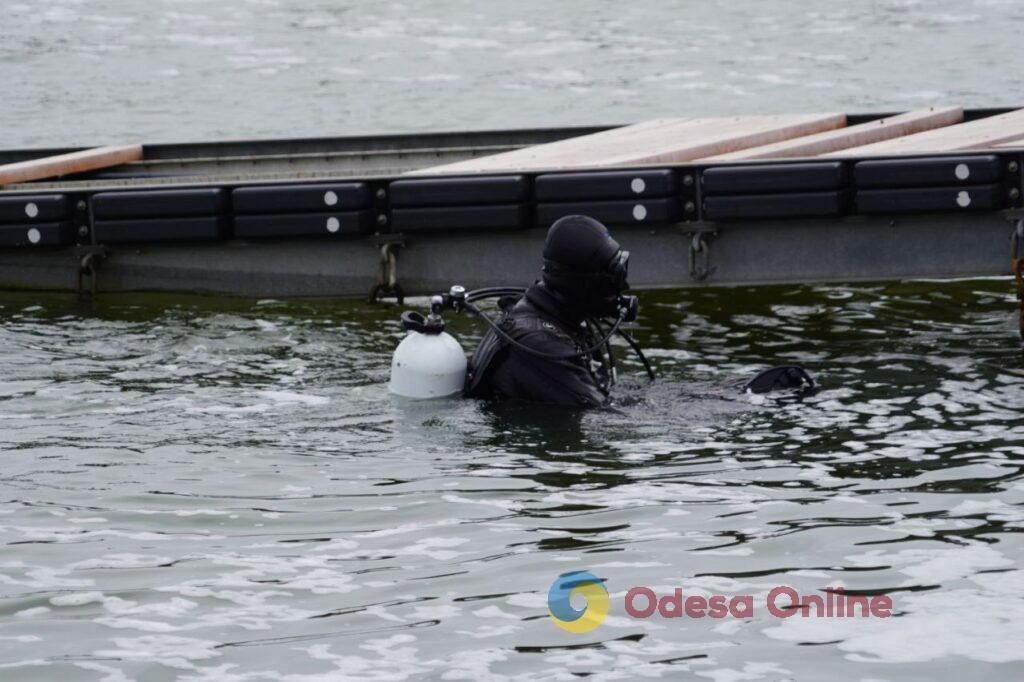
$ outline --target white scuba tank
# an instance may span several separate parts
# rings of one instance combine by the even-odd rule
[[[423,399],[446,397],[461,393],[464,387],[467,369],[467,361],[463,349],[457,340],[444,331],[444,323],[437,314],[425,319],[420,313],[406,312],[402,316],[403,326],[411,332],[398,346],[393,354],[389,387],[391,393],[408,398]]]

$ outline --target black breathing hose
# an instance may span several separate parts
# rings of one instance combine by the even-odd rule
[[[655,380],[655,373],[650,363],[642,351],[638,343],[626,331],[619,329],[618,333],[627,343],[637,355],[643,365],[648,376],[651,382]]]
[[[604,371],[604,375],[607,382],[605,389],[609,389],[615,385],[615,380],[618,379],[618,368],[615,367],[615,354],[611,350],[611,341],[604,343],[604,352],[601,356],[601,366]],[[604,334],[604,327],[599,319],[586,319],[587,329],[592,338],[596,338]]]
[[[468,302],[468,296],[463,305],[466,310],[482,319],[500,336],[518,349],[538,357],[553,360],[568,360],[588,356],[601,349],[618,330],[623,320],[621,316],[617,318],[608,334],[598,342],[590,347],[566,354],[556,354],[543,352],[522,344],[509,335],[485,313],[472,303]]]
[[[483,300],[493,298],[499,298],[503,296],[521,296],[525,294],[526,289],[521,287],[489,287],[466,292],[465,297],[465,301],[471,303],[479,300]]]
[[[610,339],[616,334],[623,338],[641,361],[650,380],[654,382],[655,372],[638,344],[628,333],[620,328],[624,320],[621,314],[612,325],[610,331],[597,343],[589,348],[570,354],[555,354],[545,353],[521,344],[510,336],[485,313],[473,304],[477,301],[508,296],[521,296],[525,294],[526,289],[521,287],[488,287],[466,292],[462,305],[470,313],[482,319],[501,337],[519,349],[535,356],[547,359],[565,360],[588,356],[604,346],[614,369],[614,359],[611,352]],[[603,334],[603,328],[594,320],[595,325]]]

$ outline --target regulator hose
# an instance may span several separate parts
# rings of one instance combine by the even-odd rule
[[[621,316],[614,322],[610,331],[599,341],[590,347],[578,350],[572,353],[562,354],[547,353],[522,344],[508,334],[485,313],[474,304],[466,300],[463,307],[472,314],[482,319],[500,336],[518,349],[538,357],[551,360],[568,360],[588,356],[602,348],[618,330],[623,320]]]
[[[651,382],[655,380],[655,373],[649,361],[641,349],[638,342],[629,335],[626,331],[620,329],[616,331],[627,343],[636,354],[643,365],[648,376]]]
[[[615,358],[610,341],[605,343],[602,363],[605,367],[605,371],[607,383],[607,388],[613,387],[617,379],[617,370]],[[605,333],[604,328],[598,319],[586,319],[585,323],[592,339]],[[607,363],[603,363],[604,358],[607,358]]]
[[[538,357],[555,360],[566,360],[589,356],[605,347],[612,368],[614,368],[614,360],[609,342],[612,337],[617,334],[627,343],[640,360],[650,380],[654,381],[656,376],[652,366],[635,339],[620,327],[624,320],[625,311],[615,320],[610,329],[597,343],[588,348],[569,354],[552,354],[536,350],[516,341],[474,303],[478,301],[509,296],[522,297],[527,290],[522,287],[489,287],[466,292],[462,304],[467,311],[485,321],[499,336],[519,349]],[[603,334],[603,328],[597,320],[588,320]]]

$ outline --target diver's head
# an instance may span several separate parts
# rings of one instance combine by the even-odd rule
[[[617,315],[620,294],[629,288],[627,280],[629,252],[622,250],[603,224],[592,218],[580,215],[560,217],[549,229],[543,252],[544,263],[542,277],[546,286],[575,306],[587,316],[612,317]]]

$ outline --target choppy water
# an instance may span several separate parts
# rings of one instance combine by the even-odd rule
[[[384,391],[390,350],[402,335],[394,311],[356,303],[248,301],[105,296],[94,311],[57,296],[0,295],[0,543],[0,677],[5,680],[264,680],[441,678],[448,679],[623,679],[696,675],[722,682],[767,679],[1018,679],[1024,657],[1024,362],[1011,313],[1012,287],[1006,279],[947,283],[730,289],[645,294],[637,336],[650,350],[662,379],[646,387],[636,363],[626,363],[620,409],[581,415],[490,409],[469,400],[402,405]],[[892,596],[896,618],[866,621],[774,619],[762,608],[744,620],[633,620],[623,611],[623,594],[632,586],[758,596],[781,583],[811,594],[829,585]],[[546,590],[558,574],[586,569],[606,579],[613,605],[608,621],[587,636],[562,632],[547,617]],[[825,387],[806,400],[753,401],[729,387],[763,365],[803,362]],[[453,324],[469,347],[480,330],[466,319]]]
[[[1019,679],[1024,654],[1024,362],[1012,319],[1009,281],[963,282],[646,293],[638,335],[659,367],[660,382],[625,381],[618,410],[577,415],[491,409],[464,400],[416,405],[394,402],[383,389],[390,350],[401,337],[395,313],[358,304],[105,296],[95,310],[49,294],[0,295],[0,680],[554,679],[700,676],[720,682],[767,679]],[[658,116],[823,110],[870,111],[943,103],[983,106],[1022,104],[1024,5],[1016,0],[879,0],[871,2],[456,2],[51,0],[0,4],[0,147],[615,123]],[[632,586],[762,597],[780,583],[810,594],[830,585],[892,596],[897,616],[885,621],[774,619],[761,607],[751,620],[638,620],[624,614],[623,595]],[[557,574],[586,569],[607,580],[613,608],[607,621],[587,636],[562,632],[547,617],[546,593]],[[826,388],[806,400],[751,401],[730,388],[766,364],[807,364]],[[454,324],[469,346],[479,330],[464,320]]]
[[[1017,0],[728,0],[693,2],[546,0],[480,3],[461,0],[386,2],[366,0],[49,0],[42,2],[7,0],[0,4],[0,77],[5,93],[0,110],[0,147],[42,146],[237,138],[622,123],[658,116],[777,112],[898,110],[940,103],[986,107],[1024,105],[1024,4]]]

